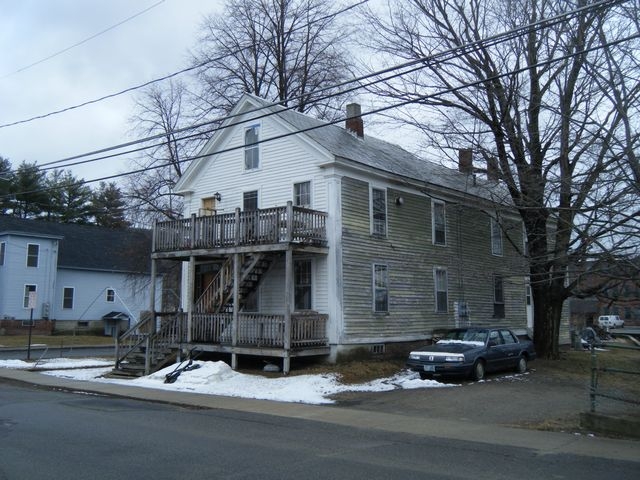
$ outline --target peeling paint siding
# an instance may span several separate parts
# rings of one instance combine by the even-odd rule
[[[402,192],[389,188],[387,192],[387,238],[371,237],[369,219],[369,186],[367,182],[346,177],[342,180],[343,224],[344,320],[343,341],[356,343],[365,339],[379,338],[382,342],[386,338],[410,340],[427,337],[434,328],[455,326],[453,301],[465,301],[469,303],[472,322],[478,324],[498,323],[521,328],[526,327],[524,264],[513,247],[504,242],[504,255],[500,257],[491,256],[490,217],[473,206],[458,207],[451,202],[446,205],[447,246],[433,246],[431,224],[431,199],[423,194]],[[387,264],[389,275],[389,313],[373,313],[372,263]],[[448,313],[435,313],[434,267],[446,268],[448,275]],[[505,319],[493,319],[493,274],[501,274],[505,280]],[[395,199],[402,195],[404,202],[396,206]]]

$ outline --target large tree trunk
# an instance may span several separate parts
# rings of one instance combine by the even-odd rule
[[[537,353],[541,358],[555,359],[559,358],[559,336],[564,300],[561,288],[553,288],[553,281],[551,285],[532,285],[532,290],[534,310],[534,342]]]

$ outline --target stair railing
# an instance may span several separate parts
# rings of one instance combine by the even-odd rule
[[[121,362],[125,360],[129,354],[143,344],[149,336],[149,332],[153,332],[153,323],[155,319],[154,315],[149,314],[139,322],[130,327],[130,328],[116,339],[116,350],[115,355],[116,359],[115,366],[117,370],[120,366]]]
[[[146,340],[145,367],[145,375],[149,375],[157,363],[157,359],[160,355],[164,355],[165,351],[183,343],[186,339],[186,333],[185,322],[186,316],[183,312],[178,312],[167,321],[163,322],[160,329],[152,335],[149,335]]]

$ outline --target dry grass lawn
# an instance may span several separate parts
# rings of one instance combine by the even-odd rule
[[[44,344],[50,347],[61,347],[85,345],[114,345],[114,338],[106,336],[82,335],[32,335],[31,344]],[[0,337],[0,347],[27,347],[28,343],[28,335],[5,335]]]

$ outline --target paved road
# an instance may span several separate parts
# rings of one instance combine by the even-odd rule
[[[388,424],[388,416],[367,412],[365,416],[354,410],[260,402],[245,402],[230,398],[237,408],[192,409],[180,406],[107,396],[44,390],[8,382],[0,380],[0,480],[152,478],[156,480],[181,478],[288,479],[449,479],[496,479],[516,477],[521,479],[560,478],[598,479],[607,478],[638,478],[640,461],[626,442],[610,443],[611,452],[616,451],[619,458],[610,458],[601,443],[582,450],[571,436],[564,436],[561,441],[549,434],[527,446],[522,444],[527,432],[512,444],[506,430],[502,442],[470,440],[481,432],[469,426],[458,425],[456,436],[441,423],[439,431],[420,428],[424,420],[395,417],[396,422]],[[38,374],[27,373],[23,380]]]

